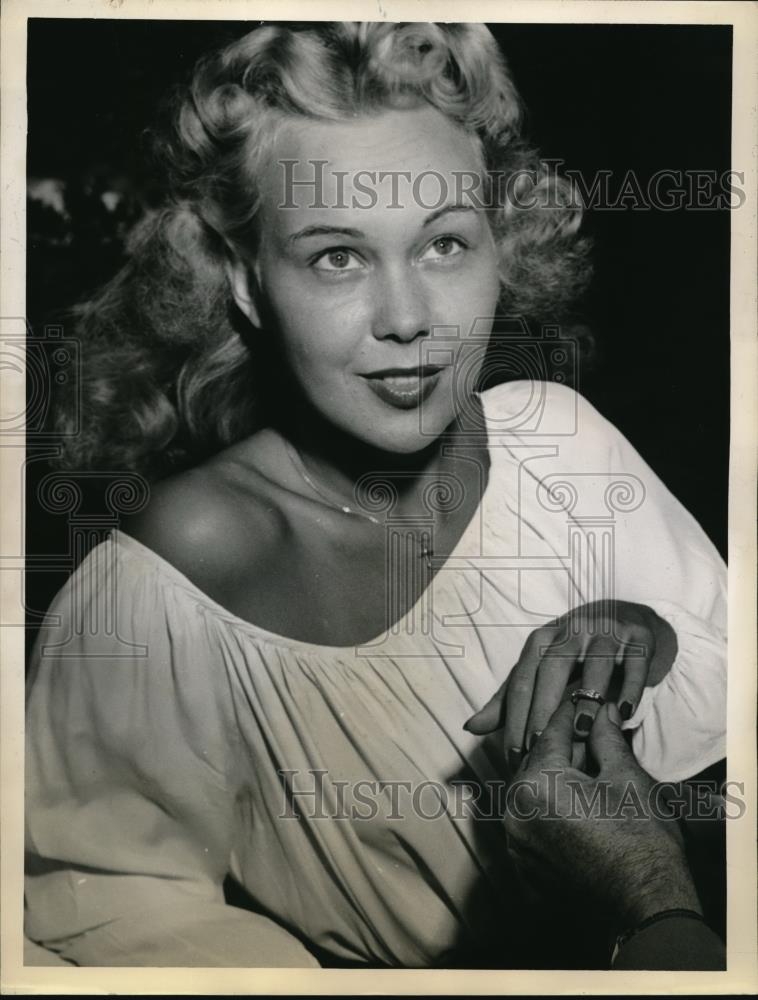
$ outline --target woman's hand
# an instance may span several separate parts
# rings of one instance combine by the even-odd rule
[[[581,688],[595,691],[603,697],[607,697],[615,668],[623,669],[623,681],[616,699],[622,719],[628,719],[638,706],[644,687],[657,684],[670,669],[677,651],[676,636],[671,626],[646,606],[622,601],[600,601],[579,606],[557,619],[537,629],[530,635],[512,672],[486,705],[466,723],[465,729],[480,736],[504,726],[504,743],[511,768],[517,765],[524,750],[528,751],[564,697],[569,679],[577,664],[582,664]],[[577,739],[586,740],[599,706],[597,701],[579,698],[575,709],[574,729]]]

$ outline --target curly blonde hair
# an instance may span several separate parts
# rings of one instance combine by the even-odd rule
[[[522,107],[502,55],[489,29],[477,24],[398,24],[353,22],[322,25],[264,25],[198,62],[189,86],[175,97],[171,125],[157,146],[167,170],[171,195],[167,206],[145,219],[131,236],[128,264],[97,296],[76,310],[85,366],[77,391],[59,401],[57,421],[67,443],[61,464],[69,468],[130,469],[155,477],[192,464],[245,436],[266,419],[264,397],[255,384],[265,363],[246,336],[245,323],[234,307],[225,267],[230,247],[254,252],[259,201],[256,180],[271,151],[280,125],[295,118],[340,121],[385,110],[430,104],[470,133],[478,143],[485,177],[518,177],[517,185],[507,185],[489,216],[499,253],[503,311],[531,318],[559,317],[584,288],[589,278],[588,241],[577,236],[582,211],[567,183],[550,173],[520,135]]]

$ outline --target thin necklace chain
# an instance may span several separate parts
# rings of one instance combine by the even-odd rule
[[[376,525],[381,525],[380,520],[367,512],[358,510],[336,501],[323,492],[316,484],[306,471],[300,454],[289,441],[285,441],[287,450],[294,467],[305,483],[330,507],[343,513],[361,517]]]
[[[285,445],[293,466],[307,486],[322,500],[331,508],[342,513],[363,518],[378,526],[382,524],[380,520],[366,512],[355,509],[347,505],[339,503],[325,493],[317,485],[309,475],[305,469],[303,461],[297,449],[286,439]],[[420,538],[418,556],[427,559],[431,558],[434,554],[429,532],[425,531]]]

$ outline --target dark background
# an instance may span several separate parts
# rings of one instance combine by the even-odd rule
[[[574,385],[630,439],[726,555],[729,422],[729,282],[730,216],[728,211],[654,210],[587,211],[583,228],[595,239],[595,279],[579,318],[590,331]],[[74,334],[64,310],[87,296],[112,275],[123,259],[123,240],[133,221],[163,197],[163,185],[149,154],[149,129],[168,86],[188,78],[197,56],[250,30],[255,23],[30,19],[28,55],[28,171],[31,179],[62,182],[63,213],[37,196],[28,203],[28,313],[31,343],[45,344],[47,323],[63,322],[63,337]],[[612,190],[630,169],[635,171],[644,191],[648,178],[659,170],[725,170],[731,167],[731,28],[718,26],[542,25],[492,25],[528,110],[527,133],[545,155],[590,179],[600,170],[612,170]],[[41,615],[70,569],[70,515],[40,510],[35,490],[48,470],[44,414],[40,434],[28,436],[27,523],[29,642],[34,636]],[[702,836],[688,841],[688,851],[709,921],[723,935],[725,906],[723,830],[716,849]],[[552,942],[554,956],[565,927]]]
[[[595,239],[595,279],[582,315],[595,343],[580,365],[576,387],[629,438],[726,555],[729,412],[729,276],[730,220],[729,211],[588,210],[583,228]],[[123,258],[123,239],[133,221],[162,198],[163,186],[149,153],[149,129],[168,86],[188,78],[197,56],[250,30],[255,23],[30,19],[28,55],[29,177],[58,179],[65,183],[65,215],[35,199],[28,206],[28,315],[34,339],[44,338],[44,326],[111,276]],[[589,180],[599,170],[613,170],[611,188],[615,190],[628,170],[635,170],[644,189],[648,178],[658,170],[727,170],[731,165],[731,27],[716,26],[491,25],[506,56],[528,111],[525,130],[546,157],[560,159]],[[66,548],[66,518],[41,512],[29,488],[27,551],[43,555]],[[66,575],[41,570],[27,575],[31,625]],[[45,473],[45,461],[29,462],[30,487]],[[100,198],[104,191],[119,199],[111,211]]]

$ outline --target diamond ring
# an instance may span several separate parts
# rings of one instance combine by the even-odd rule
[[[597,691],[593,689],[577,688],[571,695],[571,701],[575,706],[579,700],[589,700],[594,701],[601,705],[605,704],[605,698]]]

